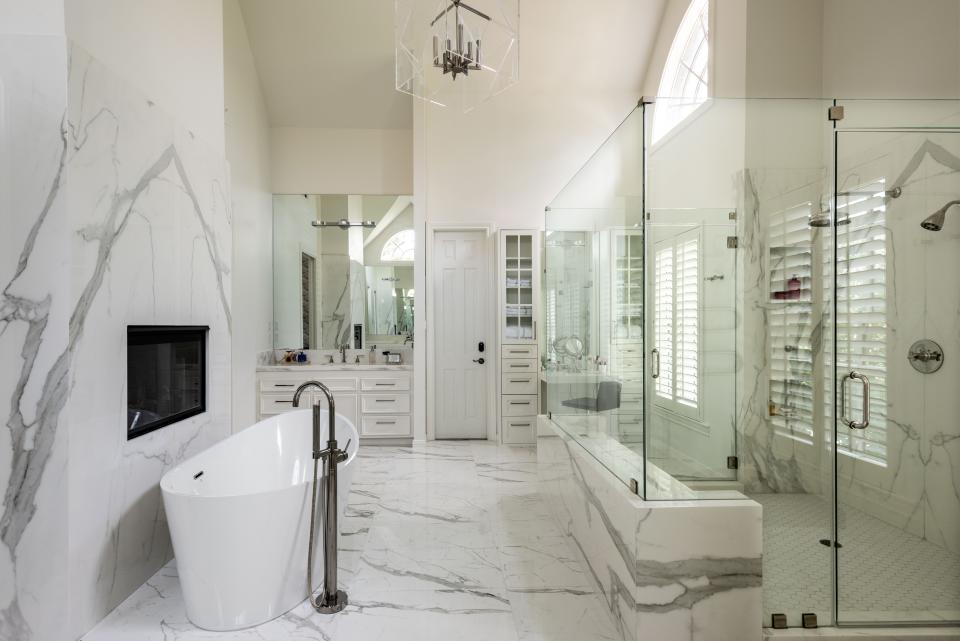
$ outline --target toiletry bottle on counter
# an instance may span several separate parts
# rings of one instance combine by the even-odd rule
[[[371,365],[376,364],[376,346],[374,345],[370,347],[368,358],[368,363]]]

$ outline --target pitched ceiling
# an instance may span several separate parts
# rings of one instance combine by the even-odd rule
[[[393,2],[380,0],[239,0],[272,126],[395,129],[412,128],[412,106],[410,97],[395,90],[393,36]]]

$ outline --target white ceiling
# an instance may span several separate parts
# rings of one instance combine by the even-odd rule
[[[412,106],[410,97],[395,90],[393,16],[393,2],[386,0],[239,0],[272,125],[297,127],[407,129],[412,128]]]

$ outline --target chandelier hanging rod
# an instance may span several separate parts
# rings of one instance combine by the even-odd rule
[[[444,10],[440,12],[437,16],[430,24],[431,28],[433,26],[452,9],[461,7],[473,13],[483,19],[491,22],[491,18],[487,15],[472,7],[458,0],[452,0],[451,4]]]

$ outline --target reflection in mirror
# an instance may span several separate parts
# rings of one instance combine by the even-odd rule
[[[413,273],[414,243],[412,197],[403,195],[274,195],[274,347],[278,349],[364,349],[372,345],[408,342],[412,340],[414,300]],[[315,227],[314,221],[374,221],[374,227]]]

